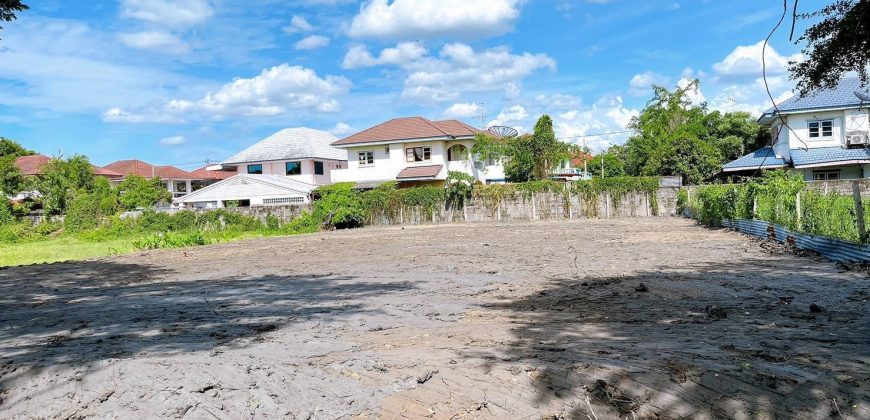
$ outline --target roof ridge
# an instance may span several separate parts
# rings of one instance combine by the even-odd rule
[[[433,121],[429,120],[426,118],[421,116],[417,116],[417,118],[421,119],[445,135],[451,137],[456,137],[451,134],[450,134],[439,127]]]

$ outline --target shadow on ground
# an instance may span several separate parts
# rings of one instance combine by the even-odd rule
[[[379,308],[366,304],[368,298],[415,289],[412,282],[369,282],[346,276],[326,275],[274,276],[173,281],[174,271],[144,265],[94,261],[33,266],[0,271],[0,389],[19,374],[59,364],[78,366],[109,358],[122,358],[150,354],[165,354],[211,350],[218,346],[232,346],[241,340],[250,339],[298,322],[340,320],[361,314],[380,312]]]
[[[579,275],[574,278],[552,279],[544,289],[534,294],[489,305],[488,309],[503,311],[512,319],[514,339],[506,347],[469,356],[486,358],[492,364],[521,363],[535,380],[539,404],[559,399],[570,409],[562,415],[572,418],[775,418],[804,419],[831,418],[867,418],[870,401],[868,363],[870,356],[870,319],[866,304],[870,291],[866,277],[842,275],[830,264],[803,260],[804,267],[795,267],[794,259],[785,258],[780,265],[776,260],[746,260],[727,265],[701,265],[639,273],[623,277],[599,277]],[[821,312],[810,311],[811,304],[825,308]]]

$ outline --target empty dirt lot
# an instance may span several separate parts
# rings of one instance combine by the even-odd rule
[[[738,418],[769,419],[870,418],[870,317],[867,306],[870,289],[867,273],[814,258],[791,255],[737,233],[704,229],[678,217],[364,229],[242,242],[182,250],[156,251],[93,261],[0,269],[0,418],[156,418],[582,418]]]

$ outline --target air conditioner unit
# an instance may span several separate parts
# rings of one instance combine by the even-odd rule
[[[870,132],[866,131],[850,131],[846,133],[846,146],[859,145],[870,145]]]

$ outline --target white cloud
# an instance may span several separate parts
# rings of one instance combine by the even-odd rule
[[[633,96],[644,96],[650,94],[652,85],[666,85],[669,81],[668,77],[649,71],[633,76],[629,83],[629,94]]]
[[[505,47],[499,47],[476,53],[470,46],[458,43],[445,45],[440,52],[440,58],[425,58],[405,66],[411,71],[405,80],[402,97],[410,100],[426,102],[443,102],[457,99],[463,92],[503,91],[510,98],[518,97],[519,85],[522,80],[541,68],[556,69],[556,62],[546,54],[535,54],[525,53],[518,55],[513,54]]]
[[[135,103],[144,103],[154,98],[169,95],[185,95],[207,88],[208,83],[194,77],[177,74],[159,66],[143,66],[140,61],[135,64],[125,64],[130,52],[119,43],[116,35],[99,31],[82,22],[33,16],[16,22],[9,26],[12,30],[3,32],[0,53],[0,103],[17,109],[44,109],[58,112],[101,113],[118,104],[118,98]],[[28,115],[37,115],[31,110],[27,110]]]
[[[349,125],[343,122],[338,122],[334,127],[329,130],[333,135],[340,136],[344,136],[352,133],[356,131]]]
[[[183,27],[201,24],[214,15],[214,10],[209,1],[205,0],[121,0],[121,16],[145,21],[154,24],[170,27]]]
[[[128,123],[132,124],[147,123],[176,124],[187,122],[183,118],[151,107],[145,108],[136,113],[132,113],[119,107],[113,107],[103,113],[102,118],[103,122],[118,123]]]
[[[184,136],[172,136],[170,137],[165,137],[160,139],[159,144],[166,146],[176,146],[184,144],[186,140]]]
[[[488,123],[488,126],[507,125],[510,123],[517,123],[521,122],[527,118],[529,114],[523,106],[519,105],[515,105],[502,109],[498,116],[493,120]]]
[[[482,106],[476,103],[455,103],[444,111],[443,115],[447,118],[469,118],[479,116],[483,110]]]
[[[639,110],[626,108],[622,98],[618,96],[612,97],[602,97],[591,106],[581,107],[557,114],[554,118],[554,129],[559,138],[568,139],[591,134],[614,133],[607,135],[599,135],[586,138],[587,145],[594,151],[606,150],[610,146],[623,143],[628,138],[628,133],[615,133],[626,130],[626,127],[632,118],[639,115]],[[582,144],[582,140],[577,139],[576,144]]]
[[[713,68],[717,75],[724,77],[751,77],[753,78],[762,76],[762,53],[764,41],[759,41],[758,43],[751,45],[737,47],[720,62],[714,64]],[[799,53],[792,56],[786,57],[779,54],[772,46],[768,45],[765,57],[767,72],[768,75],[777,75],[784,74],[787,70],[789,60],[798,60],[802,57]]]
[[[355,16],[348,30],[349,35],[353,37],[372,37],[392,39],[416,39],[440,37],[463,38],[474,38],[505,33],[511,29],[514,21],[519,17],[522,0],[441,0],[437,1],[427,0],[372,0],[362,6],[359,14]]]
[[[284,27],[283,31],[288,34],[293,34],[301,32],[310,32],[315,28],[302,16],[298,15],[294,15],[291,19],[290,24]]]
[[[335,97],[347,92],[351,84],[346,78],[339,76],[319,77],[314,70],[298,66],[291,66],[285,63],[262,71],[260,75],[250,78],[238,78],[224,85],[215,92],[210,92],[203,98],[197,101],[178,99],[155,105],[148,105],[133,111],[115,107],[103,114],[104,120],[111,122],[173,122],[184,121],[186,116],[193,114],[217,117],[228,116],[272,116],[284,114],[291,110],[302,110],[322,112],[337,112],[341,106]]]
[[[300,50],[309,50],[321,48],[327,46],[331,40],[327,37],[318,35],[311,35],[299,41],[294,44],[295,49]]]
[[[429,53],[424,46],[418,42],[400,42],[395,47],[387,48],[381,51],[378,57],[374,57],[364,45],[357,45],[350,48],[344,58],[342,65],[343,68],[348,69],[381,65],[401,65],[418,59]]]
[[[177,55],[181,55],[190,52],[190,46],[179,38],[167,32],[155,31],[142,31],[144,32],[127,33],[119,34],[119,38],[123,44],[133,48],[151,50],[162,53]]]

